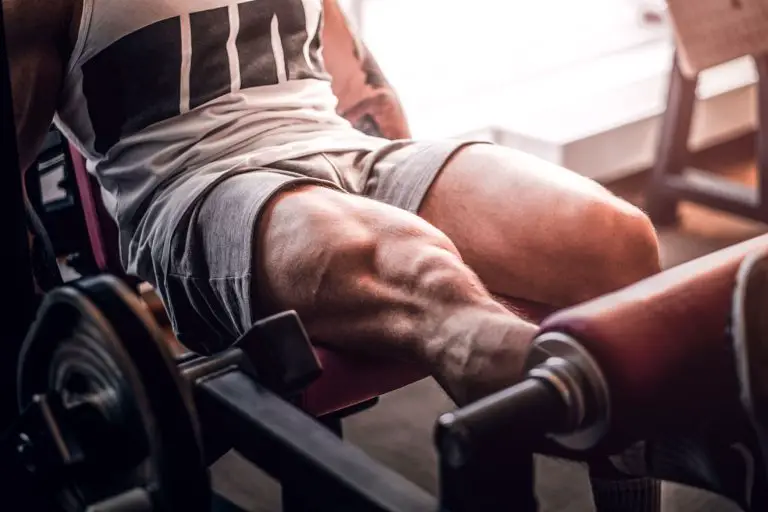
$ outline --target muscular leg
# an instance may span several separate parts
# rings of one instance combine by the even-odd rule
[[[443,233],[415,215],[381,203],[323,188],[305,186],[279,195],[270,204],[261,219],[256,244],[258,249],[256,291],[261,303],[274,310],[293,309],[299,313],[310,335],[315,341],[339,348],[389,356],[403,357],[423,363],[458,403],[465,403],[510,384],[518,378],[527,345],[536,327],[513,315],[491,297],[478,278],[462,261],[455,247]]]
[[[505,147],[478,144],[462,148],[444,167],[422,204],[420,215],[442,231],[453,241],[465,261],[479,276],[492,292],[560,307],[574,304],[622,287],[657,272],[660,267],[656,234],[650,222],[641,211],[613,195],[598,184],[560,167]]]

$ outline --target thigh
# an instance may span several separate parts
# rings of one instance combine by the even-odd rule
[[[493,292],[559,306],[566,306],[621,287],[658,270],[658,252],[654,230],[642,212],[614,195],[597,183],[580,175],[521,152],[490,144],[476,144],[462,148],[446,161],[420,204],[419,214],[447,234],[456,245],[465,261],[476,271]]]
[[[273,170],[250,171],[227,177],[205,192],[174,230],[166,257],[154,256],[154,283],[164,302],[179,340],[190,348],[204,352],[221,350],[245,332],[255,320],[282,310],[298,310],[309,325],[314,317],[331,319],[328,329],[338,331],[337,315],[358,314],[356,308],[377,294],[364,295],[369,291],[354,270],[356,264],[385,269],[397,279],[398,272],[406,273],[431,260],[431,249],[456,256],[457,251],[448,238],[433,226],[414,214],[345,191],[331,180],[300,176],[297,167],[282,163]],[[397,309],[396,297],[377,298],[378,310]],[[381,253],[387,260],[381,264],[357,260]],[[317,168],[325,166],[313,159],[302,163]],[[409,247],[412,242],[419,250],[391,248]]]
[[[419,215],[446,234],[456,246],[464,260],[495,294],[558,307],[566,306],[621,287],[658,270],[658,257],[653,230],[641,212],[592,180],[524,153],[488,143],[469,141],[447,140],[443,141],[397,141],[386,143],[378,151],[328,154],[347,190]]]
[[[164,232],[168,240],[149,239],[144,242],[153,246],[151,280],[162,298],[178,339],[189,348],[201,352],[212,352],[225,348],[246,331],[260,315],[259,308],[252,304],[254,245],[256,227],[272,198],[284,191],[308,184],[320,187],[335,187],[330,182],[283,172],[264,170],[250,170],[222,176],[204,189],[172,228],[159,217],[157,223],[166,225]],[[174,198],[166,198],[166,208],[173,209]]]

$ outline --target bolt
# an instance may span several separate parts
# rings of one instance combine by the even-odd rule
[[[32,454],[34,449],[34,445],[28,435],[22,432],[18,437],[18,442],[16,449],[26,468],[31,472],[35,472],[36,467],[32,461]]]

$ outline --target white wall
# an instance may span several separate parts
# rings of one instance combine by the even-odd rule
[[[638,21],[636,0],[364,0],[363,32],[367,43],[402,96],[407,108],[417,111],[425,105],[450,100],[471,100],[471,94],[485,94],[522,84],[595,58],[664,37],[661,31],[642,27]],[[529,101],[548,101],[544,96]]]
[[[362,35],[400,95],[415,136],[427,138],[476,134],[535,154],[593,177],[615,177],[652,164],[660,114],[664,111],[667,82],[673,48],[671,33],[666,24],[648,26],[641,21],[640,8],[661,0],[345,0],[362,8]],[[699,94],[707,100],[723,97],[715,110],[705,105],[697,122],[695,139],[705,144],[740,133],[754,125],[754,104],[749,93],[734,95],[729,93],[749,87],[754,81],[754,69],[739,63],[708,73]]]

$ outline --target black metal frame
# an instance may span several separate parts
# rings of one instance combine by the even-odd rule
[[[66,139],[53,125],[47,135],[42,149],[37,158],[37,162],[26,173],[25,180],[27,196],[46,230],[56,257],[67,257],[81,259],[83,268],[93,269],[89,274],[97,272],[91,253],[82,249],[89,247],[88,233],[83,214],[83,209],[74,174],[72,160]],[[42,181],[45,176],[57,171],[61,171],[61,178],[57,185],[65,196],[52,200],[43,196]]]
[[[241,345],[214,356],[188,356],[177,360],[178,371],[192,387],[196,412],[201,423],[207,463],[233,448],[280,482],[285,491],[284,511],[299,512],[322,510],[388,512],[459,512],[512,509],[527,512],[538,510],[533,491],[533,447],[542,433],[562,423],[563,403],[546,383],[532,379],[469,407],[444,416],[440,422],[437,435],[441,464],[442,491],[438,500],[397,473],[374,461],[360,449],[341,440],[338,416],[319,421],[292,404],[285,395],[265,387],[252,363],[271,350],[270,341],[257,336],[246,337]],[[0,438],[0,486],[11,488],[1,492],[27,508],[46,498],[47,482],[65,478],[77,450],[71,451],[72,444],[62,441],[73,428],[64,409],[56,407],[57,397],[40,397],[33,401]],[[302,330],[295,314],[282,314],[257,324],[256,329],[272,333],[277,326],[294,334]],[[275,387],[291,393],[285,382],[307,382],[297,371],[283,372],[299,379],[265,379]],[[212,510],[236,510],[236,506],[217,496]],[[26,435],[37,448],[27,453],[23,448]],[[289,334],[286,338],[300,350],[302,340]],[[116,499],[149,499],[142,495],[120,496]],[[515,421],[530,415],[539,421]],[[312,374],[312,364],[305,366]]]
[[[233,448],[282,483],[301,482],[301,503],[294,503],[294,510],[322,510],[395,512],[437,511],[437,500],[401,476],[377,463],[359,449],[343,441],[332,431],[264,387],[243,369],[243,354],[238,348],[211,359],[207,358],[184,368],[183,372],[194,381],[195,400],[204,430],[218,438],[232,440]],[[194,375],[200,365],[208,366],[202,375]]]
[[[396,473],[375,462],[361,450],[341,440],[335,433],[257,382],[245,353],[238,348],[215,356],[198,358],[181,364],[180,371],[193,385],[196,406],[208,442],[213,439],[220,449],[221,439],[230,441],[224,449],[234,448],[282,483],[301,484],[301,493],[290,510],[324,510],[364,512],[434,512],[438,510],[437,499]],[[58,396],[38,396],[0,437],[0,487],[5,505],[15,510],[58,510],[46,488],[55,488],[81,460],[77,445],[64,440],[77,438],[67,434],[76,428],[66,410],[58,405]],[[238,510],[236,506],[216,496],[211,510]],[[147,503],[139,510],[151,510],[151,504]],[[106,506],[98,510],[112,510]]]
[[[246,335],[237,347],[220,355],[192,358],[180,363],[179,369],[195,390],[196,404],[206,438],[206,446],[214,458],[232,447],[283,484],[284,510],[293,512],[317,510],[391,511],[436,510],[457,512],[512,509],[523,512],[536,512],[538,508],[534,490],[534,446],[540,446],[541,435],[562,426],[569,411],[553,388],[546,381],[531,379],[467,407],[441,417],[435,435],[440,462],[441,493],[438,499],[428,495],[404,478],[372,460],[357,448],[342,441],[339,417],[311,418],[286,400],[286,393],[275,393],[276,388],[286,390],[285,378],[267,378],[268,387],[252,363],[264,360],[263,354],[274,352],[274,347],[292,346],[290,354],[299,354],[311,345],[298,334],[300,323],[296,314],[283,314],[263,321],[255,329],[273,336]],[[314,374],[313,365],[305,361],[293,367],[288,361],[290,357],[275,365],[289,370],[277,374],[294,376],[291,381],[305,383],[312,380],[301,376]],[[221,439],[231,439],[231,445],[221,446]]]
[[[535,496],[533,452],[541,445],[542,433],[557,430],[569,411],[551,385],[539,379],[530,379],[466,408],[444,415],[438,423],[436,438],[440,462],[441,492],[439,498],[433,497],[400,475],[376,462],[358,448],[343,441],[331,422],[330,428],[302,411],[260,383],[245,349],[235,348],[218,355],[188,359],[179,366],[182,375],[193,385],[196,406],[207,442],[216,443],[215,454],[233,448],[286,487],[298,492],[290,494],[290,503],[284,502],[284,509],[292,512],[322,510],[387,512],[434,511],[467,512],[478,510],[514,510],[522,512],[537,512],[538,506]],[[221,439],[230,439],[231,445],[220,446]]]
[[[476,404],[445,415],[439,420],[437,436],[441,467],[441,495],[435,498],[394,472],[376,462],[357,448],[342,441],[334,432],[259,383],[245,352],[238,347],[218,355],[186,359],[179,366],[179,371],[193,387],[196,407],[206,438],[206,450],[212,441],[219,453],[233,448],[284,485],[300,486],[300,496],[285,509],[295,511],[323,510],[393,512],[467,512],[477,510],[510,510],[534,512],[538,509],[533,490],[533,453],[542,451],[542,433],[557,431],[567,413],[567,407],[553,388],[539,378],[531,378]],[[49,441],[66,434],[66,429],[50,420],[56,417],[55,401],[39,400],[32,404],[18,420],[17,426],[0,439],[0,483],[11,483],[12,499],[23,499],[27,507],[45,497],[31,483],[19,478],[24,465],[38,460],[24,458],[17,433],[30,430],[43,432]],[[57,468],[56,443],[46,443],[52,448],[38,453],[46,467]],[[218,497],[212,510],[238,510],[236,506]],[[647,506],[636,493],[621,510]],[[687,482],[679,473],[670,477],[675,481]],[[627,491],[620,486],[616,490],[623,494]]]
[[[562,423],[568,411],[558,394],[547,382],[537,379],[528,379],[519,384],[456,411],[445,414],[439,418],[435,435],[440,461],[441,503],[450,504],[450,510],[514,510],[524,512],[537,512],[538,505],[534,491],[534,447],[541,445],[542,434],[551,431]]]

